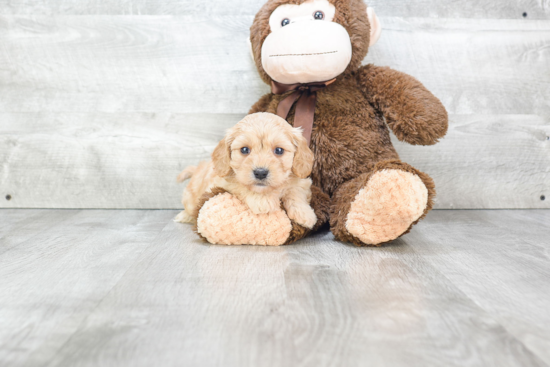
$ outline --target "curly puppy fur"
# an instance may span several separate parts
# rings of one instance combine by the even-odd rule
[[[360,245],[366,245],[348,232],[343,224],[358,190],[366,184],[370,176],[383,166],[412,173],[420,177],[428,190],[428,203],[421,219],[432,208],[435,191],[432,179],[425,174],[399,161],[399,157],[390,140],[389,128],[393,131],[398,139],[414,145],[433,145],[446,134],[448,123],[447,113],[441,102],[413,77],[389,68],[370,65],[360,66],[368,51],[370,27],[365,6],[362,0],[329,0],[336,8],[335,21],[344,27],[350,36],[353,54],[351,62],[344,73],[337,77],[336,82],[317,92],[317,103],[310,147],[316,155],[311,176],[313,183],[321,192],[332,197],[331,228],[337,238]],[[284,4],[302,4],[304,0],[269,0],[256,15],[251,30],[251,43],[254,59],[261,78],[268,84],[272,81],[263,68],[261,61],[262,44],[270,32],[269,17],[278,6]],[[265,95],[251,108],[250,113],[261,111],[275,113],[279,102],[289,94],[275,95],[270,93]],[[287,122],[294,124],[294,106],[288,115]],[[318,201],[313,195],[312,204],[314,208]],[[296,239],[302,238],[305,232],[292,237]]]
[[[275,115],[267,113],[257,113],[248,116],[231,128],[213,152],[211,161],[201,163],[196,167],[187,167],[178,177],[179,181],[192,178],[183,195],[184,211],[177,216],[176,221],[187,222],[196,221],[200,208],[204,203],[203,195],[216,187],[226,190],[247,205],[253,214],[265,214],[280,209],[281,203],[290,219],[311,230],[317,222],[317,218],[309,203],[311,199],[311,180],[306,178],[311,172],[313,161],[313,155],[299,129],[293,128],[283,119]]]

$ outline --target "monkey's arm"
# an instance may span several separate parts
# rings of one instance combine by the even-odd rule
[[[269,93],[264,95],[250,108],[249,114],[260,112],[267,112],[270,104],[272,100],[273,96],[271,93]]]
[[[360,68],[357,73],[358,83],[366,98],[378,109],[383,113],[387,123],[399,140],[415,145],[433,145],[446,134],[448,126],[448,115],[442,103],[419,82],[413,77],[386,67],[379,67],[372,65],[367,65]]]

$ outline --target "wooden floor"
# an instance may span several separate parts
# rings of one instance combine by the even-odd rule
[[[320,233],[293,245],[279,248],[211,246],[199,241],[188,226],[171,222],[177,211],[31,210],[0,210],[0,366],[348,366],[550,366],[550,211],[434,211],[408,235],[383,248],[358,248],[334,241],[330,232]]]

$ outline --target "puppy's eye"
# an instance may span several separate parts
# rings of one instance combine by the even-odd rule
[[[316,11],[314,14],[314,19],[317,20],[323,20],[324,18],[324,13],[321,11]]]
[[[281,22],[281,26],[283,27],[289,24],[290,22],[291,21],[287,18],[283,19]]]
[[[279,147],[277,147],[276,149],[275,147],[274,153],[277,155],[283,155],[284,151],[284,149]]]
[[[248,155],[250,152],[250,148],[246,147],[244,147],[240,149],[241,153],[245,155]]]

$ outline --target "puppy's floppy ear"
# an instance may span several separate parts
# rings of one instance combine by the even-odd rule
[[[292,135],[292,139],[297,149],[296,150],[293,161],[292,171],[297,177],[302,178],[307,178],[311,173],[313,167],[314,157],[313,153],[309,147],[307,141],[303,136],[301,128],[293,128]]]
[[[221,177],[227,176],[231,171],[230,161],[231,157],[230,155],[231,153],[230,148],[228,145],[228,140],[226,135],[217,145],[212,154],[212,159],[214,166],[214,170],[217,175]]]

